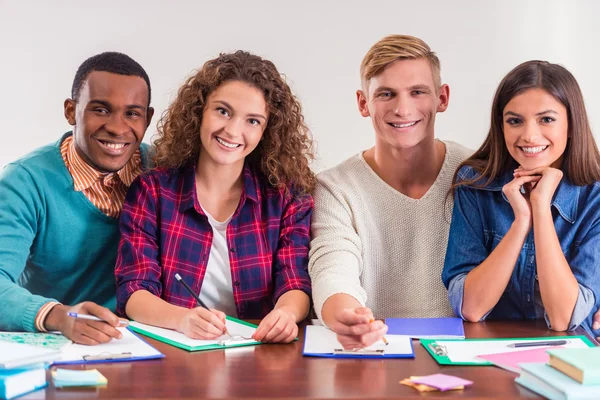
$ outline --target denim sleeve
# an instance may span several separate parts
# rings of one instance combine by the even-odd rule
[[[590,228],[581,241],[572,248],[571,255],[567,260],[572,271],[579,285],[579,292],[577,302],[571,318],[569,329],[575,329],[582,324],[591,313],[597,310],[600,298],[600,212],[596,212],[596,216],[589,224]]]
[[[442,273],[442,281],[449,290],[449,300],[455,314],[462,317],[462,309],[464,286],[464,281],[468,273],[486,259],[489,254],[484,241],[484,228],[482,218],[482,214],[477,201],[478,194],[476,190],[462,186],[456,189],[454,196],[454,205],[444,266]]]
[[[595,297],[593,291],[582,285],[579,283],[579,291],[578,296],[571,318],[569,325],[568,330],[573,330],[579,327],[582,323],[588,316],[594,307],[595,303]],[[551,327],[550,321],[546,312],[544,312],[544,317],[547,324],[550,329]]]

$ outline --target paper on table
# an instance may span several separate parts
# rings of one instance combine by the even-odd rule
[[[124,336],[120,339],[113,339],[108,343],[91,346],[76,344],[72,344],[63,348],[61,353],[62,357],[58,363],[80,362],[85,361],[86,356],[90,356],[93,358],[97,356],[123,355],[129,353],[131,354],[126,358],[144,358],[162,355],[159,351],[155,349],[126,328],[118,328]]]
[[[488,363],[484,360],[477,357],[480,355],[487,354],[492,354],[523,351],[523,348],[516,348],[508,347],[509,344],[520,343],[527,343],[532,341],[530,340],[493,340],[471,341],[442,341],[438,340],[436,343],[445,347],[449,358],[452,362],[471,363]],[[568,348],[588,348],[589,346],[579,338],[568,339],[568,344],[562,346]],[[564,338],[560,338],[554,339],[545,337],[544,341],[565,340]]]
[[[438,374],[440,373],[421,377],[415,379],[411,379],[413,383],[422,384],[439,389],[441,391],[451,390],[457,387],[463,386],[462,387],[473,384],[473,382],[468,380],[453,376],[444,374]]]
[[[105,376],[100,373],[97,369],[89,370],[75,370],[57,369],[52,372],[52,376],[55,387],[70,387],[99,386],[106,385],[108,382]]]
[[[338,341],[334,332],[323,326],[318,326],[308,325],[306,329],[304,351],[305,354],[328,354],[333,353],[337,349],[342,349],[343,347]],[[410,338],[406,336],[392,335],[385,335],[389,345],[385,345],[381,340],[364,349],[367,350],[383,350],[387,353],[392,354],[413,354],[412,342]]]
[[[131,321],[130,325],[172,341],[180,343],[187,346],[194,347],[213,345],[221,344],[222,341],[226,346],[231,338],[230,336],[226,335],[221,336],[213,340],[205,340],[191,339],[184,334],[173,330],[149,325],[134,321]],[[239,336],[250,339],[256,330],[256,328],[238,323],[234,321],[227,319],[226,322],[227,331],[233,336]],[[246,340],[237,340],[230,344],[255,343],[261,343],[251,339]]]
[[[564,348],[563,346],[546,346],[533,349],[517,351],[480,355],[478,357],[490,362],[499,367],[513,372],[520,373],[521,369],[518,364],[523,363],[548,363],[550,357],[546,350]]]

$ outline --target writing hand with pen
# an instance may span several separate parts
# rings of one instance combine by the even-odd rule
[[[384,336],[388,328],[382,321],[374,319],[372,311],[367,307],[359,307],[354,309],[346,308],[341,309],[336,312],[335,317],[336,323],[329,327],[337,334],[337,339],[345,350],[349,350],[368,347],[380,340],[386,341]]]
[[[72,307],[60,304],[54,306],[47,316],[44,325],[48,331],[59,331],[66,337],[76,343],[87,345],[95,345],[109,342],[112,338],[119,339],[122,337],[122,333],[117,329],[121,321],[117,316],[108,309],[90,301],[80,303]],[[68,313],[74,313],[98,317],[99,321],[88,318],[72,318]]]

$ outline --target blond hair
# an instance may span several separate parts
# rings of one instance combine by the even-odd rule
[[[436,92],[441,86],[441,67],[440,62],[437,56],[423,40],[412,36],[395,34],[384,37],[372,46],[363,59],[360,67],[361,81],[364,89],[368,82],[375,76],[382,72],[388,65],[398,60],[409,60],[421,58],[426,58],[429,62],[431,66]]]

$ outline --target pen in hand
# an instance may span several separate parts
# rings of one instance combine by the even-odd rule
[[[175,275],[176,280],[182,284],[185,288],[195,299],[200,306],[210,311],[210,310],[204,303],[200,298],[182,278],[177,272]],[[229,336],[232,337],[229,333],[226,327],[224,333]]]
[[[386,338],[385,336],[382,336],[381,340],[383,341],[385,345],[389,345],[389,343]],[[374,319],[370,319],[369,322],[370,323],[374,322]]]
[[[508,347],[519,348],[524,347],[545,346],[555,346],[564,345],[568,343],[568,341],[566,340],[552,340],[550,341],[534,341],[518,343],[509,344]]]
[[[68,316],[75,318],[90,320],[104,322],[108,322],[104,320],[92,315],[86,314],[80,314],[73,312],[68,312]],[[129,321],[124,319],[119,318],[119,324],[117,324],[121,327],[125,327],[129,325]]]

